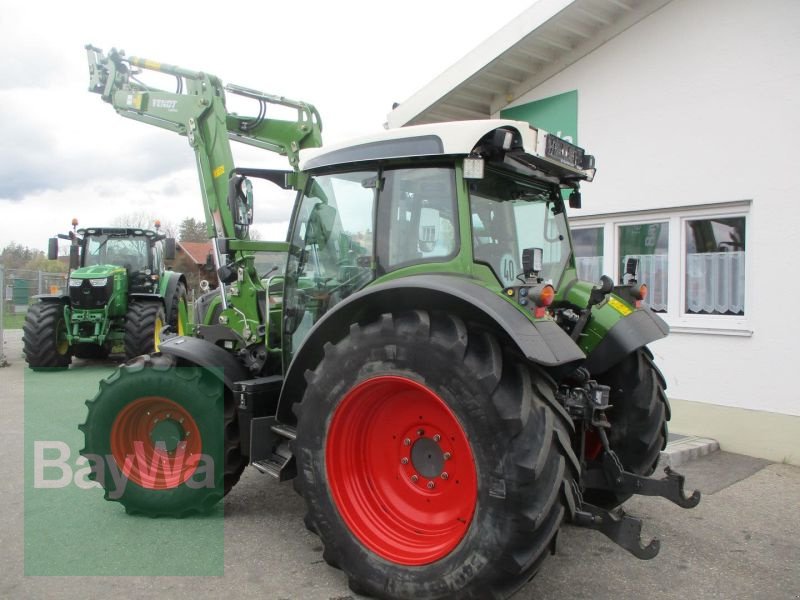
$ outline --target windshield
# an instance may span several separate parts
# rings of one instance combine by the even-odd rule
[[[552,186],[513,179],[508,175],[488,172],[485,178],[470,183],[470,199],[473,234],[473,249],[475,260],[491,267],[497,277],[504,286],[511,286],[522,272],[522,251],[526,248],[541,248],[543,252],[543,265],[540,276],[544,281],[557,285],[570,259],[571,253],[566,220],[561,201],[554,202]]]
[[[130,271],[139,271],[149,268],[148,254],[149,250],[148,240],[143,236],[119,237],[100,235],[87,235],[85,239],[84,252],[84,266],[102,265],[107,264],[124,267]]]

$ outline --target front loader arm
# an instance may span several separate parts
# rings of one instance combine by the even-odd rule
[[[146,59],[125,56],[123,52],[113,49],[107,54],[89,44],[86,48],[90,74],[89,91],[100,94],[121,116],[172,131],[186,137],[195,154],[208,232],[214,243],[214,258],[220,280],[220,301],[223,311],[214,327],[225,331],[208,332],[203,337],[223,336],[227,343],[232,340],[236,350],[259,347],[267,340],[268,312],[263,305],[263,286],[254,264],[254,252],[284,249],[285,243],[250,241],[248,233],[252,207],[250,195],[242,179],[252,169],[236,169],[229,140],[241,142],[286,156],[293,169],[297,171],[300,149],[321,146],[321,119],[313,105],[232,85],[225,86],[220,79],[212,75]],[[226,107],[226,92],[248,98],[257,104],[256,116],[244,116],[229,112]],[[177,86],[172,90],[157,89],[136,78],[142,71],[154,71],[174,77]],[[274,106],[296,109],[296,119],[286,120],[267,118],[267,109]]]
[[[195,153],[210,237],[236,238],[233,213],[227,203],[228,183],[234,164],[229,139],[287,156],[291,166],[297,170],[300,149],[321,146],[321,120],[317,111],[312,105],[232,85],[224,86],[219,78],[212,75],[146,59],[126,56],[113,48],[107,55],[89,44],[86,48],[90,74],[89,90],[99,94],[122,116],[166,129],[187,137]],[[226,111],[225,91],[258,101],[259,110],[257,116],[242,116]],[[136,78],[140,70],[155,71],[176,77],[176,91],[167,91],[147,86]],[[277,105],[297,109],[296,121],[265,118],[268,105]]]

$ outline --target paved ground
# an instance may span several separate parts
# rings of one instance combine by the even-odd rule
[[[662,539],[661,555],[651,561],[638,561],[595,532],[566,527],[560,536],[559,553],[546,561],[541,572],[516,598],[580,599],[721,598],[800,599],[800,469],[718,451],[679,468],[687,475],[688,486],[702,489],[705,498],[697,508],[685,511],[662,499],[637,498],[627,504],[628,512],[646,518],[645,533]],[[0,485],[0,597],[53,598],[134,597],[257,598],[288,598],[328,600],[354,598],[342,574],[322,562],[320,542],[302,526],[303,507],[288,484],[279,484],[249,469],[224,504],[224,577],[91,577],[25,576],[24,544],[23,371],[18,332],[7,335],[6,353],[13,365],[0,370],[0,427],[4,449],[0,459],[5,475]],[[104,502],[97,490],[83,490],[80,507],[55,505],[46,513],[32,514],[28,503],[28,548],[38,523],[73,519],[80,510],[90,511],[85,524],[86,539],[102,538],[112,531],[139,554],[152,553],[167,567],[176,555],[207,547],[214,526],[198,520],[153,520],[126,516],[118,505]],[[76,370],[52,375],[53,428],[71,432],[84,413],[85,381]],[[57,526],[51,531],[53,549],[83,542],[79,533],[67,539]],[[106,552],[109,565],[120,560],[119,549]],[[59,423],[61,406],[71,415],[67,424]],[[42,556],[28,556],[28,572],[32,561],[42,562]],[[75,551],[76,565],[81,563],[82,553]]]

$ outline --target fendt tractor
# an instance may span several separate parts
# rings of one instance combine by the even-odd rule
[[[565,205],[580,207],[580,184],[594,178],[594,159],[584,150],[526,122],[481,120],[391,129],[347,144],[321,148],[321,120],[314,106],[224,83],[208,74],[87,46],[92,90],[121,115],[184,135],[195,153],[220,287],[201,301],[192,335],[163,338],[158,353],[135,358],[106,380],[88,406],[83,454],[96,466],[92,475],[129,512],[157,516],[183,516],[208,510],[235,486],[247,464],[281,481],[291,480],[307,506],[305,525],[323,540],[325,561],[345,572],[353,591],[383,598],[505,598],[533,578],[565,522],[599,531],[639,558],[650,559],[659,551],[659,540],[641,543],[641,522],[619,506],[633,494],[662,496],[687,509],[699,503],[700,493],[684,494],[683,477],[669,470],[660,479],[650,478],[665,446],[669,413],[665,381],[646,345],[667,335],[668,326],[642,302],[646,293],[633,260],[619,285],[607,277],[595,283],[578,280]],[[297,192],[286,242],[250,240],[256,178]],[[287,156],[291,169],[278,170],[234,166],[230,139]],[[262,252],[286,255],[283,272],[267,277],[255,267]],[[226,110],[226,94],[252,100],[256,108],[247,116]],[[141,83],[147,75],[176,80],[173,92]],[[269,118],[274,107],[296,110],[296,121]],[[115,490],[109,464],[127,475],[126,488]]]
[[[67,294],[39,295],[28,311],[23,329],[23,351],[28,364],[34,371],[68,367],[74,355],[79,358],[106,358],[112,350],[122,349],[128,359],[158,350],[161,330],[168,325],[177,333],[188,331],[188,317],[186,297],[186,279],[182,274],[167,270],[163,261],[175,258],[175,240],[159,233],[160,223],[156,222],[155,231],[136,228],[102,227],[77,229],[78,221],[73,219],[72,230],[49,240],[48,259],[57,259],[59,239],[70,240],[70,269]]]

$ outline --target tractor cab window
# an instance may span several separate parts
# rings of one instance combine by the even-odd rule
[[[447,168],[417,168],[388,170],[383,173],[383,187],[381,194],[382,221],[389,235],[381,236],[379,253],[382,265],[388,270],[429,261],[443,261],[455,255],[458,249],[458,235],[454,170]]]
[[[147,240],[144,236],[118,237],[102,235],[90,235],[85,238],[84,266],[102,265],[106,264],[125,267],[129,272],[146,270],[150,268],[149,257],[150,248]]]
[[[522,275],[522,251],[526,248],[543,248],[543,269],[539,276],[557,286],[571,256],[567,222],[561,202],[553,199],[553,191],[547,183],[524,182],[489,171],[484,179],[470,182],[470,197],[474,261],[489,265],[503,286],[513,285],[518,275]]]
[[[360,171],[355,172],[317,176],[310,179],[295,217],[290,239],[290,249],[286,272],[284,296],[286,333],[290,335],[294,348],[299,344],[316,321],[329,309],[374,279],[374,213],[377,184],[377,171]]]

